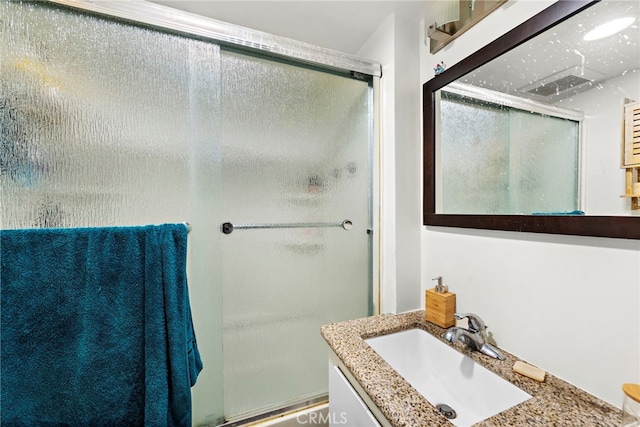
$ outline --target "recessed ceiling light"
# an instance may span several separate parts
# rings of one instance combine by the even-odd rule
[[[615,19],[599,26],[587,33],[584,37],[584,41],[589,41],[601,39],[610,36],[619,32],[629,27],[635,22],[636,18],[634,17],[626,17],[622,18]]]

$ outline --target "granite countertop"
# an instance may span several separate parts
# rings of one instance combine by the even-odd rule
[[[424,310],[395,315],[381,315],[325,325],[321,329],[321,333],[332,350],[356,379],[379,409],[394,427],[407,426],[453,426],[433,406],[394,370],[371,348],[365,343],[364,339],[413,328],[421,328],[441,339],[446,330],[424,320]],[[621,410],[558,378],[547,373],[544,382],[539,382],[516,373],[511,369],[518,358],[501,349],[506,357],[504,361],[490,358],[478,352],[470,351],[460,342],[451,345],[474,360],[533,396],[528,400],[473,426],[560,426],[575,427],[579,426],[618,427],[621,422]]]

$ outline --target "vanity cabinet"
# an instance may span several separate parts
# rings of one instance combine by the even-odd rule
[[[383,358],[366,340],[412,329],[421,329],[435,337],[443,336],[445,330],[425,320],[424,309],[412,312],[392,315],[385,314],[324,325],[320,331],[329,346],[329,413],[332,417],[330,426],[364,427],[379,426],[385,427],[400,426],[452,426],[452,421],[448,420],[414,387]],[[617,427],[621,425],[621,409],[606,402],[548,373],[542,382],[524,376],[514,371],[513,366],[519,359],[505,351],[505,360],[489,358],[481,354],[464,350],[474,361],[532,397],[475,424],[486,426],[523,426],[527,425],[569,427],[582,426]],[[415,350],[402,348],[399,352],[411,359],[418,356]],[[502,400],[506,397],[491,386],[489,396]],[[468,364],[456,362],[463,376],[469,375]],[[464,399],[477,402],[477,391]],[[440,354],[433,350],[436,358],[449,359],[445,354]],[[455,343],[455,350],[464,349],[463,345]],[[447,381],[451,376],[441,377]]]
[[[329,427],[348,426],[361,426],[380,427],[381,425],[377,420],[351,384],[337,365],[330,361],[329,366]]]

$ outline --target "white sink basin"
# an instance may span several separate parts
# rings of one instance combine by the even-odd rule
[[[456,426],[469,426],[492,416],[529,399],[530,395],[436,338],[424,330],[418,329],[412,329],[365,340],[379,355],[433,405],[446,404],[456,412],[456,418],[449,420]]]

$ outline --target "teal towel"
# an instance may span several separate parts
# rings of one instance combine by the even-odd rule
[[[195,383],[202,366],[193,328],[186,279],[187,227],[181,223],[157,226],[57,229],[1,230],[0,235],[1,273],[1,382],[0,419],[2,426],[191,426],[191,387]]]

